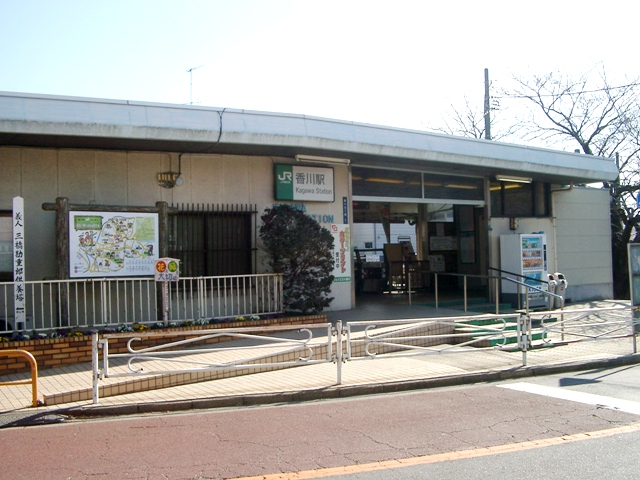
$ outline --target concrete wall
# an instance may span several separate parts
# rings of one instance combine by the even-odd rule
[[[273,163],[291,163],[291,159],[260,156],[240,156],[209,154],[183,154],[180,165],[184,185],[169,189],[158,186],[157,173],[179,170],[178,152],[129,152],[96,150],[0,147],[0,210],[12,210],[12,197],[21,196],[25,199],[26,280],[40,280],[56,276],[55,237],[55,213],[42,210],[42,204],[55,202],[56,197],[67,197],[72,204],[120,205],[127,206],[154,206],[158,200],[170,203],[257,204],[258,216],[268,207],[273,206]],[[327,229],[330,223],[343,223],[343,197],[349,197],[348,166],[334,166],[335,203],[308,202],[304,204],[305,213],[316,216]],[[352,308],[351,282],[340,284],[334,284],[332,309],[337,310]],[[263,255],[259,255],[257,272],[265,272],[268,268]]]
[[[491,265],[500,269],[500,260],[499,239],[500,235],[517,234],[525,234],[542,231],[547,235],[548,268],[550,273],[558,271],[564,273],[568,281],[567,298],[572,301],[594,300],[613,297],[611,242],[611,232],[609,210],[609,193],[605,190],[589,188],[574,188],[573,190],[554,193],[553,197],[555,218],[519,218],[517,230],[510,230],[509,218],[491,218],[490,236]]]

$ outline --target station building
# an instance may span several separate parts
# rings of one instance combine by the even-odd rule
[[[64,198],[72,205],[111,212],[126,207],[147,208],[166,203],[172,212],[162,253],[181,260],[181,276],[239,275],[269,271],[257,234],[263,210],[281,202],[294,205],[337,234],[338,243],[332,310],[352,309],[359,300],[358,293],[387,291],[387,287],[363,278],[363,264],[372,265],[369,279],[377,280],[375,265],[383,261],[383,244],[398,244],[421,265],[419,273],[434,272],[465,274],[480,287],[487,285],[483,276],[501,269],[501,236],[545,232],[545,270],[563,272],[570,283],[570,297],[573,301],[613,297],[609,191],[582,186],[615,179],[619,173],[612,159],[568,152],[300,115],[194,106],[0,92],[0,280],[12,280],[11,214],[13,197],[24,198],[26,281],[65,277],[57,262],[56,213],[43,207]],[[411,226],[412,235],[393,234],[394,226]]]

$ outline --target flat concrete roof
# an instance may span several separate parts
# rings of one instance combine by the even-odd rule
[[[300,115],[208,107],[4,92],[0,92],[0,145],[174,152],[218,154],[267,155],[293,158],[297,154],[308,154],[351,159],[352,165],[393,167],[481,176],[500,174],[518,175],[559,184],[611,181],[616,179],[618,171],[613,160],[601,157],[427,132]]]

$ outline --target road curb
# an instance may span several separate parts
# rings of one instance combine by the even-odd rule
[[[56,413],[78,418],[116,416],[222,408],[304,402],[327,399],[347,398],[357,396],[403,392],[407,391],[492,382],[504,380],[548,375],[560,373],[632,365],[640,363],[640,354],[633,354],[619,357],[582,362],[571,362],[549,365],[526,366],[505,370],[474,372],[458,375],[403,381],[344,386],[338,385],[323,388],[297,391],[227,396],[198,399],[115,405],[92,405],[77,407],[63,407],[49,413]]]

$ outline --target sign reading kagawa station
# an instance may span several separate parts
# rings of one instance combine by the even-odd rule
[[[335,197],[334,180],[334,172],[332,168],[322,167],[312,167],[293,165],[275,164],[275,196],[276,200],[291,200],[304,201],[333,202]]]

